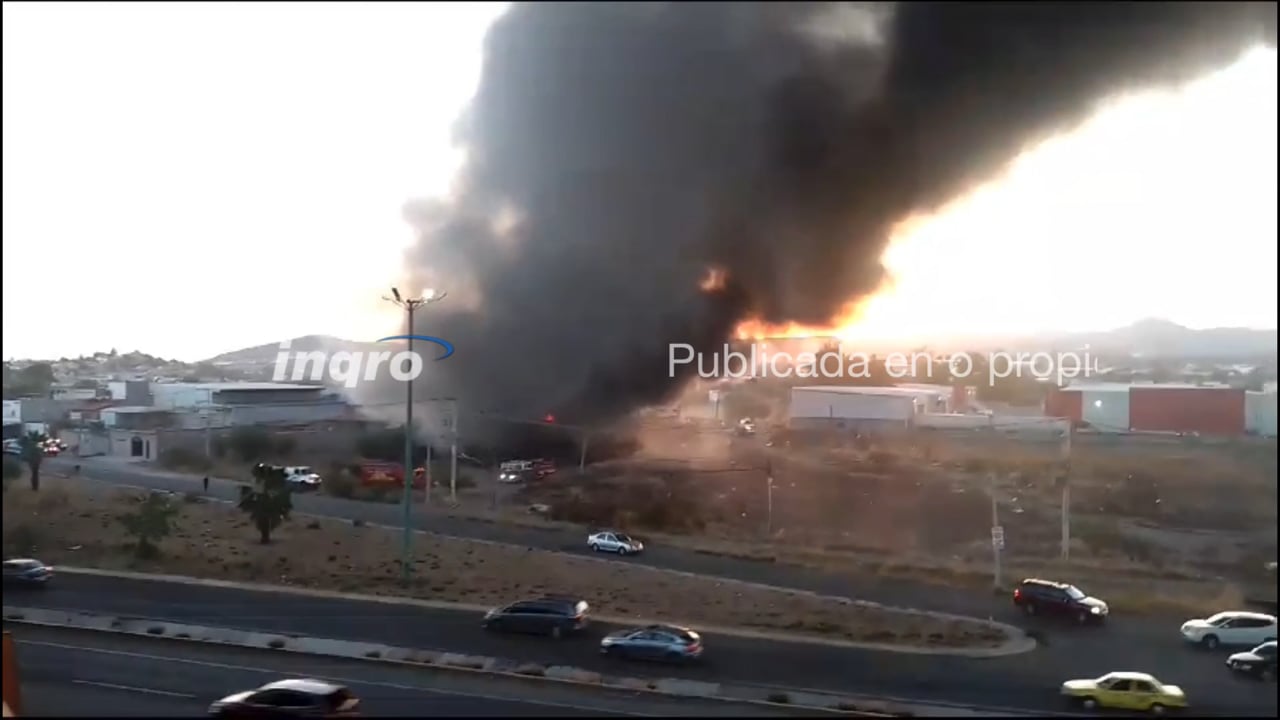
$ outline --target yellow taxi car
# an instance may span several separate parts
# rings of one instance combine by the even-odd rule
[[[1144,711],[1159,715],[1170,710],[1179,710],[1187,707],[1187,699],[1181,688],[1163,683],[1147,673],[1129,672],[1112,672],[1094,679],[1068,680],[1061,685],[1061,694],[1087,710],[1106,709],[1133,711]]]

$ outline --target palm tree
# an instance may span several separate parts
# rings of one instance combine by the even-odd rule
[[[253,469],[254,486],[241,485],[238,507],[249,515],[260,534],[261,544],[269,544],[272,531],[287,520],[292,509],[291,490],[284,471],[281,467],[259,464]]]
[[[39,473],[41,464],[45,456],[45,443],[47,436],[37,431],[32,431],[25,434],[20,441],[21,458],[28,466],[30,473],[30,484],[33,491],[39,491]]]

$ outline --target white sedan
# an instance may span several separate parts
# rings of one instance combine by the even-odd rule
[[[606,530],[589,535],[587,542],[589,548],[596,552],[611,552],[621,555],[628,555],[642,552],[644,548],[643,543],[623,533],[610,530]]]
[[[1230,611],[1216,614],[1206,619],[1194,619],[1188,621],[1181,626],[1181,634],[1187,642],[1198,644],[1212,650],[1220,645],[1256,646],[1269,641],[1274,641],[1277,636],[1277,617],[1267,614],[1243,611]]]

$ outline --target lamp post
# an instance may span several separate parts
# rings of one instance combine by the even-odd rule
[[[409,583],[410,571],[412,526],[411,521],[413,466],[413,378],[411,373],[406,380],[406,406],[403,484],[402,582],[406,587]],[[395,287],[391,288],[392,298],[383,298],[406,310],[406,320],[407,352],[413,353],[414,312],[421,307],[443,299],[447,293],[428,289],[418,298],[403,298]]]

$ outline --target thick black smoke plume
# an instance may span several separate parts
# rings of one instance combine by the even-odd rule
[[[422,236],[407,260],[414,285],[447,289],[451,297],[420,313],[415,331],[452,340],[457,354],[428,368],[420,395],[457,395],[466,409],[532,420],[553,412],[561,423],[599,424],[672,394],[681,382],[668,376],[668,344],[683,342],[713,352],[747,315],[773,321],[826,322],[848,300],[878,290],[888,229],[909,214],[935,206],[996,171],[1029,144],[1083,119],[1100,99],[1131,88],[1186,80],[1232,61],[1252,44],[1275,41],[1275,3],[789,3],[545,3],[515,4],[488,33],[481,85],[458,130],[469,157],[456,196],[447,203],[414,203],[408,215]],[[710,265],[727,270],[728,283],[721,292],[703,293],[698,285]],[[381,400],[398,399],[395,388],[383,387]]]

